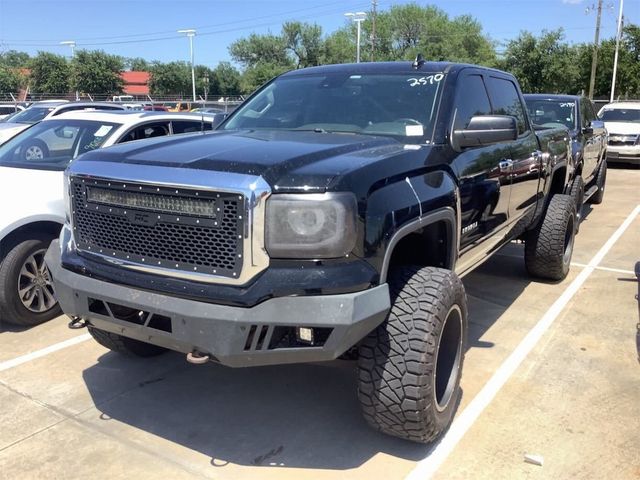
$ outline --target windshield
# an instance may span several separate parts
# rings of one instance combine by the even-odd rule
[[[601,114],[601,120],[606,121],[613,122],[631,122],[640,123],[640,109],[619,109],[612,109],[604,110]]]
[[[556,127],[560,125],[565,126],[571,130],[576,128],[576,102],[563,100],[537,100],[525,99],[530,117],[534,124],[546,127]]]
[[[431,138],[437,99],[445,75],[441,73],[411,73],[397,74],[362,74],[334,73],[318,75],[300,75],[278,78],[237,110],[221,128],[225,130],[238,129],[261,129],[351,133],[392,136],[406,143],[424,143],[426,138]]]
[[[38,122],[46,117],[49,113],[55,109],[55,106],[49,106],[47,107],[32,107],[28,108],[12,117],[11,122],[16,123],[23,123],[32,124]]]
[[[17,135],[0,147],[0,166],[16,167],[49,170],[64,170],[70,161],[85,152],[101,147],[121,124],[87,120],[47,120],[31,127]]]

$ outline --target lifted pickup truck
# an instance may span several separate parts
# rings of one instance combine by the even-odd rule
[[[522,95],[513,75],[472,65],[416,61],[315,67],[286,73],[263,86],[209,136],[116,147],[83,155],[67,169],[68,219],[59,239],[46,255],[62,310],[75,318],[71,327],[87,326],[96,341],[112,350],[146,357],[170,349],[185,353],[192,363],[215,362],[234,367],[329,360],[358,348],[359,396],[366,420],[378,430],[417,442],[430,442],[448,427],[458,403],[459,383],[466,348],[467,300],[460,278],[512,239],[524,239],[526,269],[536,277],[559,280],[568,274],[574,239],[575,204],[564,192],[568,181],[569,140],[564,129],[540,142],[529,121]]]
[[[606,179],[607,133],[604,123],[598,119],[591,101],[587,97],[575,95],[525,94],[524,96],[531,119],[537,131],[553,128],[562,127],[568,128],[571,141],[572,156],[571,161],[572,179],[567,192],[575,199],[577,211],[576,231],[582,219],[582,206],[585,201],[595,204],[599,204],[603,202]]]

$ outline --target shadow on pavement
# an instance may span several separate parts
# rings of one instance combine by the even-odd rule
[[[133,361],[109,352],[98,359],[98,363],[83,372],[84,381],[104,422],[113,419],[210,457],[213,467],[222,467],[228,463],[250,466],[258,465],[340,470],[356,468],[380,453],[413,461],[423,458],[429,451],[429,446],[412,443],[381,434],[368,427],[361,415],[356,392],[356,362],[339,360],[323,363],[233,369],[213,364],[198,366],[182,363],[177,353],[169,353],[159,360],[166,367],[160,375],[147,372],[147,378],[140,382],[140,368],[126,368]],[[522,257],[521,245],[508,246],[507,255],[490,261],[465,278],[470,307],[469,348],[492,348],[493,344],[479,340],[529,284]],[[106,391],[115,383],[134,387],[109,400]],[[139,441],[148,446],[148,436],[139,435]],[[133,432],[127,437],[135,442],[137,433]],[[109,380],[105,380],[104,371],[110,372]]]

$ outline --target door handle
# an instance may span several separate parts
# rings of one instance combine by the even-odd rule
[[[507,172],[512,170],[513,166],[513,160],[507,159],[506,159],[499,162],[499,168],[501,172]]]

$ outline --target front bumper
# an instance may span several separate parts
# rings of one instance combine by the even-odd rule
[[[390,308],[389,290],[386,284],[358,292],[337,295],[297,296],[272,298],[250,308],[212,304],[145,291],[95,279],[62,268],[60,243],[56,239],[47,252],[46,261],[53,278],[58,299],[65,314],[83,318],[97,328],[184,353],[196,351],[208,354],[219,363],[235,367],[319,361],[335,359],[355,344],[384,320]],[[298,327],[314,328],[323,335],[319,344],[305,345],[291,341],[290,334]],[[282,335],[290,340],[284,342]]]
[[[629,163],[640,164],[640,145],[627,146],[617,145],[608,145],[607,150],[607,162],[620,162]]]

